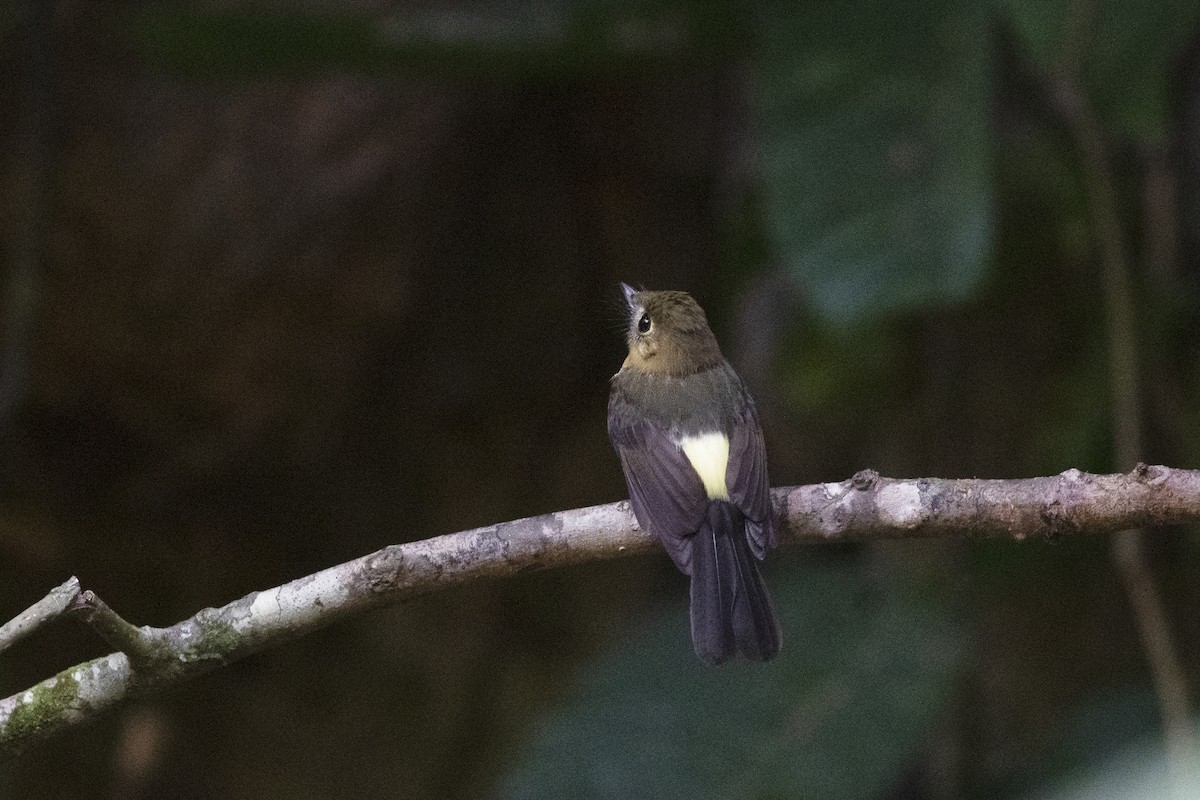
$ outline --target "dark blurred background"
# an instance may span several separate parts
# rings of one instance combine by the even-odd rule
[[[178,3],[12,0],[0,7],[0,288],[0,617],[10,617],[73,573],[134,623],[162,625],[395,542],[625,497],[604,429],[608,379],[623,359],[618,281],[693,292],[760,403],[775,485],[840,480],[867,466],[890,476],[1001,477],[1125,469],[1113,436],[1109,339],[1134,338],[1144,461],[1197,466],[1200,233],[1200,16],[1194,2],[672,3]],[[1162,796],[1160,713],[1134,617],[1102,537],[1051,542],[943,542],[786,549],[767,565],[787,634],[778,662],[704,671],[687,645],[685,581],[664,557],[623,560],[457,589],[356,620],[249,659],[42,746],[0,770],[0,796],[16,798],[553,797],[874,798],[1049,797],[1148,754],[1150,775],[1129,797]],[[1152,531],[1146,550],[1189,683],[1200,674],[1200,550],[1187,531]],[[0,697],[107,649],[86,632],[61,623],[0,656]],[[1104,239],[1123,248],[1134,329],[1114,332],[1101,289]],[[1095,175],[1111,177],[1111,198],[1096,192]]]

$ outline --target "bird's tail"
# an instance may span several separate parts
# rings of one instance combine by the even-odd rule
[[[744,515],[737,507],[727,501],[711,501],[705,522],[692,538],[691,577],[691,624],[694,649],[699,659],[711,665],[718,665],[738,653],[753,661],[766,661],[777,655],[781,645],[781,635],[772,603],[747,540]]]

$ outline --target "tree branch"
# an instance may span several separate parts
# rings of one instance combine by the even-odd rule
[[[458,584],[657,550],[656,542],[636,526],[627,501],[533,517],[386,548],[277,587],[248,595],[221,608],[208,608],[169,628],[133,627],[88,592],[79,594],[72,607],[109,642],[123,651],[74,666],[27,690],[0,701],[0,756],[12,756],[35,742],[58,735],[136,697],[170,689],[181,682],[371,609]],[[784,542],[801,543],[942,537],[1030,539],[1108,532],[1130,528],[1200,522],[1200,471],[1141,465],[1130,474],[1095,475],[1069,470],[1057,476],[1013,480],[887,479],[867,470],[843,482],[774,489],[773,498]]]
[[[92,590],[84,590],[76,596],[67,611],[76,616],[108,643],[129,657],[136,666],[149,667],[161,656],[160,649],[156,647],[148,629],[139,628],[127,622],[109,607]]]
[[[7,623],[0,627],[0,653],[44,625],[61,616],[78,596],[80,592],[80,585],[77,578],[73,577],[52,590],[42,599]]]

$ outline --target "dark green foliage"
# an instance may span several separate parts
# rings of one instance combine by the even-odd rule
[[[786,637],[782,654],[769,665],[736,664],[713,670],[698,664],[690,649],[682,606],[644,627],[589,669],[569,700],[543,723],[500,795],[509,798],[764,798],[808,796],[832,799],[875,797],[928,741],[929,731],[945,708],[961,656],[960,633],[948,606],[936,607],[902,591],[882,589],[849,562],[817,566],[790,565],[770,576]]]
[[[1058,78],[1077,70],[1082,76],[1084,87],[1108,130],[1117,135],[1160,145],[1167,138],[1172,112],[1172,76],[1200,18],[1200,6],[1188,0],[1173,0],[1149,4],[1126,0],[1100,0],[1073,11],[1069,0],[1002,0],[999,8],[1005,21],[1011,24],[1031,65],[1048,78]]]
[[[644,4],[623,2],[551,3],[527,7],[519,4],[482,6],[475,8],[399,8],[389,13],[369,14],[357,11],[285,12],[261,8],[184,11],[153,6],[130,13],[128,28],[132,45],[155,65],[176,75],[204,79],[253,79],[265,76],[298,77],[338,72],[456,76],[477,80],[528,78],[557,82],[598,74],[635,75],[651,69],[723,61],[740,47],[739,24],[731,8],[720,1],[683,5],[667,2]]]
[[[990,40],[981,3],[858,3],[768,4],[761,14],[760,78],[762,173],[767,189],[767,212],[779,256],[819,310],[836,321],[967,298],[979,284],[991,247],[993,208],[987,132]]]

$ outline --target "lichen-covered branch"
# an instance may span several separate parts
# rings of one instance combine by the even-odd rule
[[[89,624],[122,651],[70,668],[28,690],[0,701],[0,755],[12,755],[33,743],[83,723],[135,697],[168,689],[177,683],[373,608],[462,583],[655,550],[656,542],[638,528],[625,502],[548,514],[390,547],[277,587],[250,594],[221,608],[208,608],[169,628],[133,627],[85,591],[75,608],[88,608]],[[774,489],[773,496],[785,543],[933,537],[1030,539],[1200,522],[1200,471],[1141,465],[1130,474],[1093,475],[1071,470],[1056,476],[1013,480],[887,479],[867,470],[843,482]]]

